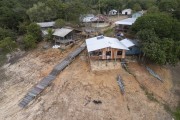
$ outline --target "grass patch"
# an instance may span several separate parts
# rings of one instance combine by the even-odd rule
[[[4,53],[0,54],[0,67],[5,63],[7,58],[6,59],[6,55],[7,54]]]
[[[150,101],[158,102],[158,100],[157,100],[152,92],[148,92],[148,91],[145,87],[141,85],[142,86],[140,86],[143,91],[144,89],[145,94]]]
[[[111,28],[107,29],[105,32],[104,30],[104,35],[110,37],[114,36],[114,32],[113,28]]]
[[[176,120],[180,120],[180,103],[174,112],[172,112],[172,114],[175,119]]]

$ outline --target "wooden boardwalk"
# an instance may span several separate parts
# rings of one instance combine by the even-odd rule
[[[54,67],[50,74],[41,80],[41,81],[28,91],[28,92],[20,102],[18,105],[23,108],[25,107],[37,96],[49,85],[50,85],[50,84],[62,70],[68,66],[73,60],[78,55],[84,50],[86,46],[84,42],[81,46],[72,52],[64,59],[57,65]]]

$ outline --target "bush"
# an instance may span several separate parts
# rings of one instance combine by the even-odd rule
[[[4,53],[8,53],[14,51],[12,50],[16,50],[14,49],[18,47],[17,46],[16,42],[11,39],[13,38],[7,37],[5,38],[4,39],[0,41],[0,47]]]
[[[27,34],[24,39],[24,49],[27,50],[31,49],[36,48],[36,41],[34,37],[32,35],[28,34]]]
[[[27,27],[29,23],[27,22],[23,22],[19,24],[18,29],[18,34],[21,35],[25,34],[27,31]]]
[[[42,39],[41,34],[41,30],[40,26],[35,23],[31,23],[31,24],[27,26],[27,33],[28,35],[32,35],[35,41],[41,41]]]
[[[7,37],[10,37],[14,39],[16,38],[16,35],[12,30],[8,29],[4,29],[0,27],[0,41]]]
[[[55,26],[56,28],[60,28],[64,26],[65,25],[65,21],[62,19],[57,19],[55,22]]]

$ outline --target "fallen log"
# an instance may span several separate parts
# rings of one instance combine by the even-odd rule
[[[125,92],[125,89],[124,84],[120,76],[121,75],[118,75],[117,80],[117,82],[120,88],[122,96]]]

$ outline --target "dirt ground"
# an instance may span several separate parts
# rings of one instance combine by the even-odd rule
[[[23,109],[17,105],[22,98],[32,86],[48,74],[55,65],[72,50],[76,48],[76,46],[63,52],[57,49],[50,49],[46,50],[40,49],[29,52],[27,55],[20,59],[15,63],[11,65],[6,64],[3,70],[8,77],[7,80],[1,83],[0,100],[0,119],[3,120],[53,120],[171,120],[172,118],[170,114],[165,110],[161,102],[166,102],[174,105],[176,101],[170,99],[176,98],[171,92],[172,84],[170,71],[165,68],[161,68],[158,73],[163,76],[165,82],[161,83],[144,70],[144,67],[135,62],[129,64],[129,68],[132,74],[130,74],[122,68],[115,70],[95,72],[91,72],[88,61],[84,53],[80,54],[71,65],[67,67],[45,91],[32,102],[31,102],[27,108]],[[125,85],[125,96],[121,95],[119,87],[116,81],[117,74],[121,75]],[[148,90],[153,92],[158,102],[150,100],[147,96],[145,92],[140,86],[142,83]],[[93,100],[101,102],[99,104],[95,104]]]
[[[30,88],[33,86],[50,72],[54,66],[62,60],[67,54],[78,46],[78,44],[67,50],[50,49],[46,50],[42,49],[41,43],[38,48],[28,53],[13,64],[5,64],[0,70],[1,79],[0,86],[0,120],[172,120],[172,116],[165,109],[163,104],[167,104],[172,108],[177,105],[179,100],[177,92],[178,89],[174,90],[174,87],[179,88],[178,84],[174,85],[172,81],[174,74],[178,74],[176,69],[165,67],[159,67],[151,64],[150,67],[161,76],[164,81],[163,83],[154,78],[146,71],[144,66],[139,64],[136,62],[130,62],[128,65],[128,72],[121,68],[115,70],[92,72],[91,70],[85,53],[81,53],[80,56],[75,59],[72,64],[63,71],[58,76],[49,87],[45,90],[34,100],[29,104],[27,108],[23,109],[18,106],[18,104]],[[120,74],[125,84],[125,94],[122,95],[116,80],[117,74]],[[177,75],[176,78],[176,83],[179,81]],[[93,101],[98,101],[98,104]]]

